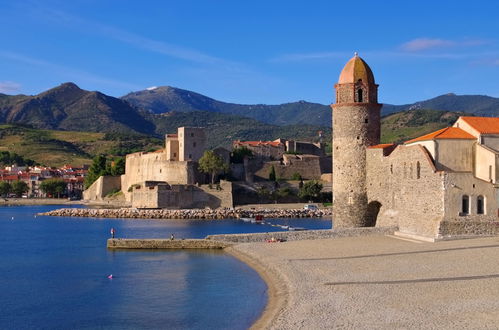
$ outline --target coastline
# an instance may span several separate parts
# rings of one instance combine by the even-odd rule
[[[271,269],[257,258],[251,256],[237,249],[237,246],[232,246],[224,249],[224,252],[228,253],[242,262],[243,262],[256,271],[261,278],[267,285],[268,298],[267,303],[262,313],[256,321],[252,325],[249,329],[268,329],[286,305],[289,297],[289,289],[286,282],[283,278],[283,274]]]
[[[495,262],[499,245],[496,237],[490,237],[432,243],[399,238],[391,235],[378,236],[338,238],[296,241],[272,244],[260,243],[242,243],[231,247],[226,251],[256,270],[269,287],[268,304],[251,329],[326,329],[337,328],[360,329],[411,328],[444,329],[469,328],[478,329],[490,328],[490,324],[499,324],[499,302],[496,298],[499,294],[499,264]]]
[[[0,206],[3,205],[67,205],[84,204],[79,200],[69,200],[66,198],[0,198]]]

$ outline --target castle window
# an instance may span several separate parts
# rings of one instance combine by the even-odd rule
[[[492,166],[489,166],[489,181],[492,182]]]
[[[481,195],[477,197],[477,214],[485,214],[485,200],[483,196]]]
[[[189,154],[189,159],[192,159],[192,154]]]
[[[190,136],[193,137],[194,137],[194,133],[191,133]]]
[[[419,179],[420,179],[421,173],[421,168],[420,163],[421,162],[417,161],[416,166],[416,178]]]
[[[173,157],[176,158],[177,156],[177,154],[175,153],[173,153]]]
[[[365,121],[366,125],[368,123],[368,119],[366,117]]]
[[[462,198],[462,202],[461,215],[469,215],[470,205],[470,200],[468,195],[463,195]]]
[[[160,169],[159,172],[162,173],[162,169]]]
[[[393,164],[391,164],[390,167],[390,173],[393,174]]]
[[[362,103],[363,101],[363,91],[360,87],[357,91],[357,102],[358,102]]]

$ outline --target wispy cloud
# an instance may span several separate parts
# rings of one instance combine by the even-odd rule
[[[37,67],[45,68],[51,70],[52,73],[55,73],[61,76],[65,79],[77,82],[80,81],[84,81],[88,83],[92,83],[104,85],[111,87],[128,89],[129,90],[136,90],[141,88],[141,86],[105,77],[81,70],[70,67],[57,64],[41,59],[14,52],[4,50],[0,50],[0,57],[9,60],[18,62]]]
[[[11,81],[0,81],[0,93],[16,93],[20,91],[21,87],[22,86],[18,83]]]
[[[430,50],[441,49],[446,49],[456,47],[468,47],[481,46],[489,43],[489,41],[480,39],[474,39],[454,40],[434,38],[417,38],[404,43],[399,47],[402,51],[411,52],[417,52]]]
[[[72,27],[79,26],[83,27],[85,31],[97,34],[107,38],[119,41],[137,48],[179,59],[192,62],[207,64],[216,64],[230,66],[238,66],[238,63],[213,56],[197,50],[169,43],[161,40],[157,40],[109,25],[79,17],[59,10],[51,9],[40,9],[47,13],[48,17],[60,23],[64,23]]]

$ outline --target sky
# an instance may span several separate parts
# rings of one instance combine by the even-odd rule
[[[0,0],[0,94],[36,94],[70,80],[86,90],[96,90],[117,97],[153,86],[172,86],[197,92],[222,101],[246,104],[276,104],[303,100],[325,104],[334,102],[333,88],[345,63],[357,52],[369,64],[379,85],[379,99],[381,103],[406,104],[448,93],[499,96],[499,1],[422,0],[416,1],[370,0],[344,1],[254,0],[250,1],[224,0],[141,1],[113,0],[62,0],[24,1]]]

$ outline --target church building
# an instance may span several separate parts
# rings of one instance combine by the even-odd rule
[[[499,190],[499,118],[481,117],[460,117],[454,125],[406,142],[402,145],[380,144],[380,112],[382,105],[377,102],[377,88],[371,68],[356,54],[345,66],[336,85],[336,103],[332,105],[333,111],[333,224],[335,228],[375,226],[397,226],[399,235],[431,240],[478,235],[490,235],[499,233],[498,209]]]

